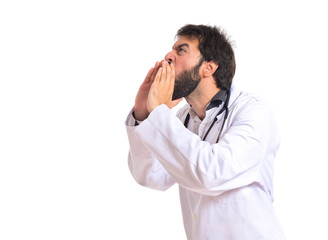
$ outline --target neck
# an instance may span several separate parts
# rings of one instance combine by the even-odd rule
[[[190,104],[196,113],[198,117],[202,120],[205,118],[206,114],[206,108],[208,104],[209,104],[211,100],[211,99],[221,90],[215,86],[211,85],[207,87],[203,86],[200,84],[190,95],[186,97],[186,101]]]

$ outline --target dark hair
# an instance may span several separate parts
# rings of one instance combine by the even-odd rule
[[[176,36],[178,37],[185,36],[189,37],[193,39],[197,39],[199,43],[199,49],[201,54],[205,61],[213,61],[218,64],[218,68],[213,75],[214,79],[215,77],[217,87],[222,89],[229,90],[231,86],[232,80],[234,76],[236,66],[234,53],[232,48],[232,44],[224,31],[218,27],[214,26],[214,27],[203,25],[194,25],[188,24],[179,29]]]

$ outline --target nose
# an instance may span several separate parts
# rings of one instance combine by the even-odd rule
[[[175,62],[175,56],[173,52],[173,49],[172,51],[166,54],[165,56],[165,60],[170,63]]]

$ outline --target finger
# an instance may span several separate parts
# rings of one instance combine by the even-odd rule
[[[181,98],[171,101],[171,103],[169,107],[172,108],[179,104],[182,100],[184,98]]]
[[[167,62],[166,67],[167,70],[166,71],[167,73],[166,80],[168,83],[169,85],[170,83],[171,76],[172,72],[171,74],[171,68],[169,64]]]
[[[167,65],[168,65],[166,61],[162,61],[162,71],[161,82],[162,80],[164,84],[167,80],[166,81],[167,75]]]
[[[162,67],[160,67],[157,72],[154,80],[154,83],[159,83],[162,75]]]
[[[151,80],[151,76],[152,76],[154,72],[154,68],[151,68],[148,72],[144,80],[144,83],[149,83]]]
[[[169,65],[171,72],[170,85],[171,89],[170,89],[173,93],[174,89],[175,81],[175,67],[173,63],[172,63]]]
[[[157,73],[160,66],[159,62],[155,62],[157,63],[155,64],[153,72],[150,79],[150,82],[153,82],[155,78]]]

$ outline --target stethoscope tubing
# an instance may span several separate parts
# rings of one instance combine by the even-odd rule
[[[224,102],[224,106],[222,108],[217,114],[214,118],[213,121],[205,134],[202,140],[205,141],[206,138],[217,120],[217,117],[224,112],[225,112],[223,122],[219,132],[218,139],[217,137],[216,143],[218,143],[220,139],[226,120],[228,116],[229,112],[228,106],[230,98],[230,89],[229,91],[228,89],[226,98]],[[184,122],[184,126],[187,128],[188,128],[188,124],[190,119],[190,114],[188,113]]]

